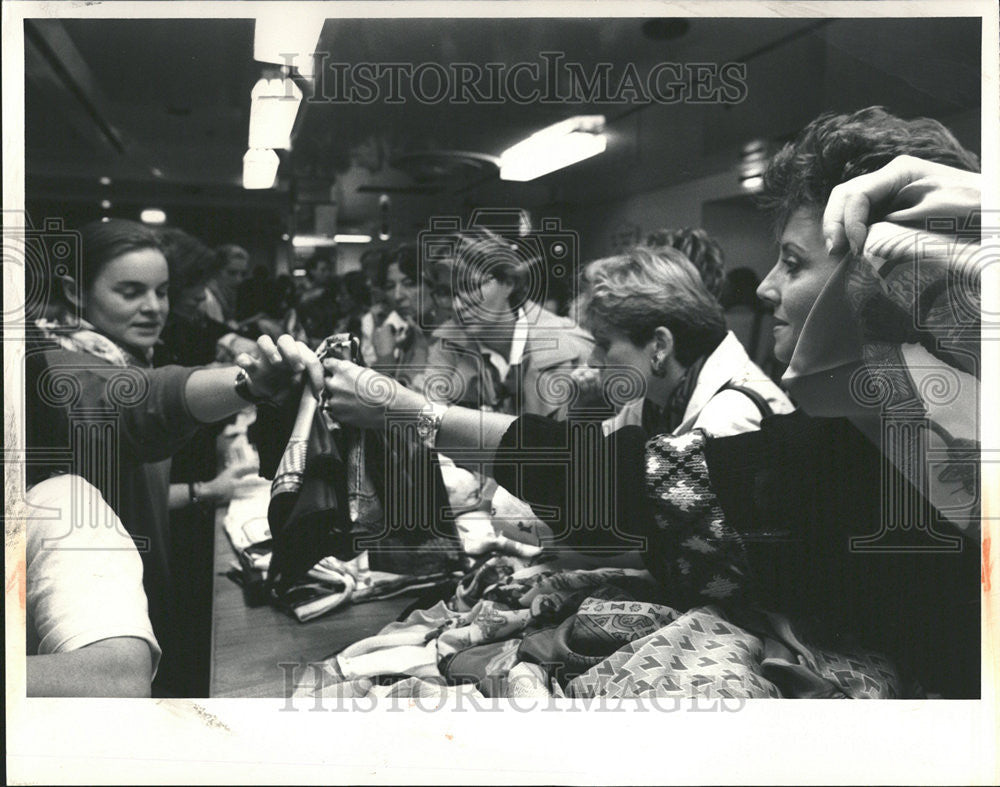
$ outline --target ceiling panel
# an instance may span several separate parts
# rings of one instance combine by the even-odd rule
[[[327,19],[319,47],[329,64],[474,64],[508,71],[517,63],[545,64],[540,53],[555,52],[587,74],[603,67],[611,69],[613,83],[630,63],[643,76],[658,63],[747,64],[747,99],[731,104],[575,102],[428,103],[406,93],[403,103],[333,101],[329,74],[316,82],[317,99],[304,107],[292,151],[282,167],[283,186],[266,196],[240,190],[241,163],[247,140],[250,90],[262,69],[253,59],[252,19],[147,20],[47,20],[36,22],[27,42],[27,186],[43,182],[45,192],[89,199],[93,181],[106,173],[132,190],[184,200],[185,188],[202,189],[199,198],[290,205],[295,194],[338,201],[341,217],[362,224],[377,203],[377,187],[392,186],[398,203],[422,200],[456,205],[482,200],[518,205],[597,204],[732,169],[738,144],[757,135],[783,139],[824,108],[848,110],[877,101],[902,114],[947,115],[977,110],[979,99],[979,21],[958,19],[859,20],[771,19],[689,19],[683,36],[655,41],[643,33],[643,19]],[[414,184],[411,172],[390,167],[401,154],[433,150],[469,151],[495,156],[528,133],[569,115],[599,112],[608,118],[609,147],[606,154],[526,184],[481,181],[457,168],[443,180],[441,193],[398,192]]]

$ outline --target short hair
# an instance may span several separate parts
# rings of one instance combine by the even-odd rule
[[[645,246],[655,251],[665,248],[673,248],[682,252],[694,266],[699,273],[704,284],[709,293],[718,298],[721,294],[725,272],[725,258],[721,247],[704,229],[686,227],[678,229],[662,229],[651,232],[647,237]]]
[[[484,277],[491,277],[502,283],[513,285],[508,301],[512,308],[522,306],[528,294],[532,268],[540,263],[526,247],[484,228],[475,228],[454,233],[445,241],[449,251],[447,259],[439,259],[450,264],[450,281],[453,292],[469,291],[478,287]]]
[[[415,282],[423,281],[428,284],[434,283],[429,265],[421,265],[419,247],[414,243],[403,243],[391,250],[385,259],[385,266],[386,272],[392,264],[398,265],[401,273]]]
[[[186,289],[206,284],[211,277],[215,266],[215,256],[211,250],[195,237],[177,228],[165,228],[155,231],[156,236],[165,255],[168,263],[170,281],[169,286],[169,296],[173,301]]]
[[[361,269],[366,275],[372,287],[380,289],[384,289],[384,284],[386,272],[386,266],[385,261],[388,253],[385,249],[379,248],[371,248],[365,250],[361,255],[360,261]]]
[[[938,121],[928,118],[902,119],[887,112],[883,107],[873,106],[848,114],[824,113],[808,124],[793,141],[785,145],[774,157],[764,173],[762,190],[758,196],[759,205],[773,213],[778,227],[783,227],[792,213],[802,206],[823,209],[834,187],[855,177],[878,170],[900,155],[908,155],[964,170],[978,172],[980,168],[978,156],[963,147],[949,130]]]
[[[345,273],[340,282],[341,288],[359,308],[368,309],[371,305],[371,290],[366,273],[360,270],[354,270]]]
[[[315,253],[308,258],[305,263],[305,267],[307,271],[312,272],[320,262],[326,262],[333,270],[336,264],[327,251],[322,253]]]
[[[250,256],[246,249],[236,244],[223,244],[216,248],[216,266],[215,273],[221,272],[227,266],[231,260],[239,258],[248,261]]]
[[[618,255],[593,261],[586,265],[581,276],[581,293],[575,309],[585,326],[596,332],[606,326],[622,331],[637,347],[648,343],[654,336],[655,328],[663,326],[670,330],[675,340],[674,356],[684,367],[715,350],[727,332],[722,308],[705,287],[697,270],[682,253],[670,247],[654,250],[644,247],[634,247]]]
[[[146,249],[163,250],[154,232],[142,224],[127,219],[111,219],[107,222],[100,220],[90,222],[80,229],[81,258],[80,279],[78,283],[84,292],[89,290],[102,271],[109,263],[127,253]],[[62,288],[55,288],[59,293]]]

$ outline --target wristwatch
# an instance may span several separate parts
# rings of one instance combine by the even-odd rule
[[[428,403],[421,410],[418,416],[416,426],[418,437],[430,449],[435,449],[436,438],[442,422],[444,415],[448,408],[447,406],[435,403]]]
[[[253,393],[250,389],[250,379],[245,370],[241,369],[237,373],[234,385],[234,391],[239,397],[252,404],[257,405],[270,403],[270,398],[263,396],[259,396]]]

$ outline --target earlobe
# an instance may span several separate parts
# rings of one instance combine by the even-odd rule
[[[79,309],[83,309],[84,301],[83,295],[75,280],[71,277],[65,276],[60,279],[64,298],[72,307]]]
[[[656,377],[662,378],[666,376],[668,370],[669,360],[673,354],[673,339],[671,331],[663,325],[655,329],[652,342],[653,350],[650,363],[652,372]]]
[[[674,342],[672,333],[666,326],[659,326],[654,331],[654,340],[656,352],[661,353],[666,357],[672,355]]]

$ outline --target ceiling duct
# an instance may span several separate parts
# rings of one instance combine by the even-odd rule
[[[380,187],[376,186],[366,186],[365,191],[428,193],[436,191],[461,189],[470,183],[497,178],[499,174],[499,158],[490,155],[465,151],[439,150],[428,150],[397,155],[390,160],[390,167],[407,175],[413,182],[413,186]]]

